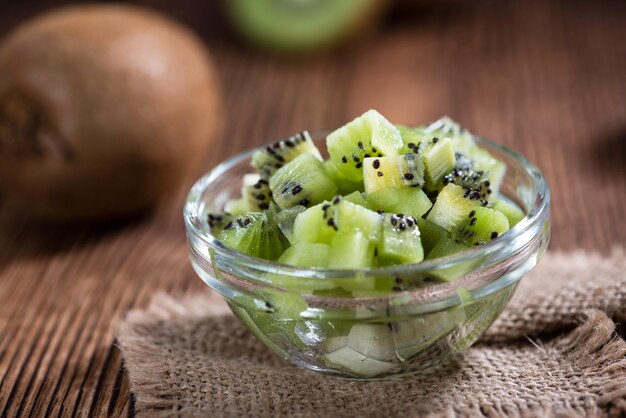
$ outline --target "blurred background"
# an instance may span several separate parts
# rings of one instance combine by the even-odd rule
[[[29,19],[64,5],[65,1],[0,1],[0,168],[0,396],[0,411],[69,411],[127,413],[132,408],[118,350],[114,349],[111,322],[133,307],[144,305],[158,291],[181,293],[203,289],[187,264],[181,209],[193,181],[229,155],[304,130],[332,129],[373,107],[395,123],[422,124],[448,114],[471,131],[516,149],[544,171],[552,189],[552,249],[608,252],[613,245],[626,243],[626,72],[626,2],[614,0],[473,0],[337,1],[327,0],[137,1],[129,3],[158,12],[185,25],[185,29],[135,11],[123,12],[130,20],[100,22],[96,13],[23,29]],[[67,172],[39,157],[47,152],[62,156],[59,161],[92,161],[81,171]],[[139,42],[113,54],[104,46],[121,33],[131,33]],[[152,81],[145,95],[127,95],[137,84],[127,81],[139,74]],[[66,31],[58,51],[50,46],[62,27]],[[15,140],[35,136],[36,142]],[[189,29],[202,41],[197,45]]]

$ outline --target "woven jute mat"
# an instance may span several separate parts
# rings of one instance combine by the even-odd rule
[[[522,282],[516,294],[503,314],[474,346],[449,364],[398,380],[371,382],[350,381],[326,376],[292,366],[264,347],[232,316],[219,298],[211,293],[178,301],[159,295],[147,310],[131,312],[119,328],[119,340],[135,397],[137,414],[147,416],[275,417],[282,416],[317,417],[352,417],[430,416],[499,417],[626,416],[626,343],[624,339],[626,319],[626,252],[619,248],[606,257],[578,252],[566,254],[549,253]]]

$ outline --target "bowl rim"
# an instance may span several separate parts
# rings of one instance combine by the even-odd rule
[[[410,264],[403,264],[381,267],[353,269],[333,269],[321,267],[298,267],[250,256],[225,246],[202,225],[200,218],[202,213],[201,206],[203,193],[214,181],[245,160],[250,159],[254,152],[263,148],[268,144],[246,150],[223,161],[198,179],[189,192],[183,211],[185,224],[189,240],[199,240],[213,252],[212,256],[219,257],[227,264],[256,270],[260,273],[278,274],[310,279],[369,277],[388,275],[402,276],[407,274],[430,273],[449,268],[459,264],[501,253],[507,255],[503,260],[511,256],[510,251],[502,251],[508,248],[521,237],[529,236],[522,244],[515,244],[518,248],[523,246],[535,236],[526,234],[541,220],[546,218],[550,203],[550,190],[544,175],[537,167],[519,153],[508,147],[476,135],[471,135],[478,144],[497,149],[510,157],[523,168],[532,180],[533,202],[525,217],[512,228],[496,240],[444,257]],[[313,138],[324,137],[332,131],[325,130],[310,132]]]

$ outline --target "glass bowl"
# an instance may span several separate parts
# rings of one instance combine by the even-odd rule
[[[206,213],[222,209],[228,199],[239,196],[243,175],[252,171],[250,161],[255,148],[221,163],[198,181],[189,194],[184,213],[191,263],[202,280],[225,298],[235,315],[265,344],[279,355],[299,366],[337,376],[359,379],[385,379],[413,373],[440,364],[471,346],[500,314],[514,293],[521,278],[536,265],[548,246],[550,231],[549,190],[543,174],[522,156],[512,150],[476,136],[476,142],[508,165],[500,194],[524,209],[527,216],[509,231],[493,241],[450,256],[414,264],[355,270],[295,267],[251,257],[226,247],[210,234]],[[376,289],[380,283],[395,283],[393,292],[330,293],[323,290],[338,284],[347,289]],[[324,149],[325,132],[312,135],[320,150]]]

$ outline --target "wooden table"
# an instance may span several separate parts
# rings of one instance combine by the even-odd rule
[[[189,2],[148,2],[190,23],[206,38],[221,77],[226,118],[220,138],[206,155],[206,169],[243,149],[307,128],[318,129],[337,126],[373,106],[394,121],[425,122],[447,113],[473,130],[523,152],[545,172],[553,191],[552,249],[567,250],[579,247],[607,253],[613,243],[626,243],[626,3],[617,1],[455,2],[396,10],[379,32],[342,51],[302,60],[276,58],[254,50],[224,34],[224,25],[207,6]],[[2,416],[85,415],[130,415],[134,406],[120,352],[115,346],[114,327],[129,309],[145,306],[153,294],[164,291],[176,294],[207,291],[194,275],[187,262],[181,208],[189,184],[182,185],[177,198],[142,220],[119,225],[60,227],[40,226],[0,209],[0,409]],[[41,3],[23,2],[0,6],[0,33],[5,33],[19,21],[54,2]]]

